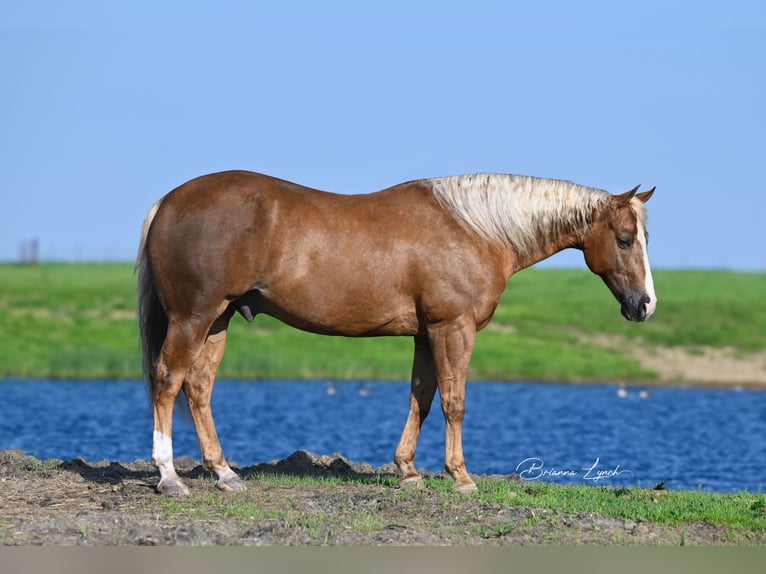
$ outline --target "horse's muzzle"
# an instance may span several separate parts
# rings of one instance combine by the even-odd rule
[[[621,313],[628,321],[644,322],[650,315],[647,311],[651,299],[645,295],[641,297],[628,296],[622,299],[621,300]]]

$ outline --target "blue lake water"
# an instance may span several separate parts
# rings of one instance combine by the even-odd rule
[[[763,492],[766,488],[766,392],[675,388],[652,388],[649,398],[641,398],[637,389],[628,388],[627,397],[618,396],[618,386],[469,382],[463,439],[468,472],[479,474],[509,474],[518,471],[524,479],[571,483],[652,487],[661,480],[668,489]],[[300,449],[322,454],[339,453],[356,462],[367,462],[375,467],[390,462],[408,412],[408,383],[366,382],[339,382],[336,394],[327,394],[327,382],[247,382],[219,381],[213,395],[213,410],[224,452],[231,461],[246,466],[285,457]],[[0,381],[0,449],[16,448],[41,458],[131,461],[150,458],[152,422],[146,392],[141,382],[4,381]],[[425,423],[417,449],[416,466],[434,472],[443,468],[444,424],[437,396],[431,414]],[[192,422],[177,414],[174,421],[174,455],[201,458]]]

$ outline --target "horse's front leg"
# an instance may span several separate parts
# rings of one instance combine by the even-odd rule
[[[429,333],[436,371],[442,409],[445,417],[446,425],[445,450],[445,469],[455,480],[453,487],[458,492],[475,492],[477,488],[474,482],[467,473],[464,460],[462,444],[462,424],[465,412],[465,389],[467,372],[475,340],[476,332],[475,324],[465,317],[457,321],[429,327]]]
[[[414,459],[419,433],[423,423],[429,412],[437,386],[436,373],[428,339],[416,337],[411,383],[410,406],[407,420],[395,453],[394,461],[400,470],[402,475],[400,482],[400,486],[422,486],[422,480],[415,468]]]

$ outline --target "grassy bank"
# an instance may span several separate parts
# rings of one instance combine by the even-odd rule
[[[181,499],[159,496],[147,485],[157,480],[157,471],[147,461],[89,463],[81,459],[40,461],[17,450],[0,451],[0,478],[13,487],[14,496],[0,497],[0,545],[63,545],[306,546],[323,545],[366,546],[603,545],[766,545],[766,494],[745,492],[724,494],[586,485],[562,486],[545,482],[525,482],[513,477],[476,476],[478,492],[462,496],[452,490],[452,480],[439,473],[426,476],[423,488],[398,488],[398,479],[390,471],[354,463],[332,454],[309,460],[305,454],[237,470],[248,486],[245,492],[223,494],[216,490],[213,476],[192,459],[176,459],[179,472],[191,489],[191,496]]]
[[[610,340],[646,346],[683,346],[693,351],[704,346],[731,347],[747,352],[764,349],[766,275],[722,272],[656,271],[655,281],[660,302],[656,315],[646,324],[631,324],[621,318],[618,305],[598,278],[583,270],[549,270],[529,269],[513,277],[490,326],[479,334],[470,372],[471,379],[602,380],[644,380],[656,377],[629,354],[602,343]],[[140,364],[135,313],[135,281],[130,264],[45,264],[32,267],[0,265],[0,376],[34,378],[140,378]],[[236,317],[232,323],[227,351],[219,372],[219,377],[251,379],[287,378],[382,379],[405,380],[409,375],[412,347],[410,338],[351,339],[315,336],[292,329],[262,315],[252,325]]]
[[[548,482],[531,483],[478,479],[478,492],[471,495],[489,506],[502,507],[507,506],[543,509],[560,514],[590,513],[597,516],[677,526],[688,522],[703,521],[736,529],[766,530],[766,495],[746,492],[723,494],[695,491],[669,491],[648,489],[581,486],[563,486]],[[250,504],[247,492],[234,499],[226,499],[213,489],[202,493],[196,493],[190,501],[161,499],[158,505],[168,513],[190,511],[212,519],[233,516],[262,517],[264,510],[257,504]],[[332,489],[347,485],[365,486],[369,481],[340,478],[321,478],[264,474],[256,477],[250,490],[255,490],[263,485],[294,489],[323,488]],[[453,491],[451,481],[438,478],[428,478],[424,487],[440,497],[444,506],[461,503],[464,496]],[[393,493],[394,498],[417,498],[423,496],[416,490],[403,489]],[[397,478],[380,478],[375,484],[397,489]],[[501,528],[483,534],[496,535]]]
[[[352,530],[365,540],[391,528],[392,520],[400,528],[428,537],[428,543],[458,540],[468,543],[477,538],[505,543],[562,544],[649,544],[672,545],[723,543],[746,544],[762,543],[766,522],[766,496],[744,492],[729,494],[686,491],[680,492],[647,489],[582,486],[563,486],[550,483],[528,483],[503,480],[477,480],[478,492],[469,496],[453,493],[450,480],[428,478],[423,490],[396,489],[396,478],[356,479],[274,475],[257,475],[250,483],[247,491],[234,497],[223,497],[210,487],[194,492],[189,499],[173,500],[161,497],[151,501],[150,510],[168,521],[198,519],[214,522],[233,519],[252,529],[254,525],[267,524],[299,532],[305,537],[304,543],[332,544]],[[332,500],[333,497],[355,501],[340,512],[305,501]]]

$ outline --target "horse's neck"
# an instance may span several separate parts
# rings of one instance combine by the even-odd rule
[[[578,247],[597,207],[603,203],[606,192],[563,181],[503,174],[477,174],[431,180],[436,198],[457,217],[489,241],[503,245],[511,251],[518,270],[531,265],[569,247]]]
[[[565,233],[561,233],[545,235],[545,233],[541,234],[541,239],[536,243],[532,249],[520,250],[510,247],[512,254],[511,258],[514,262],[512,269],[513,272],[526,268],[550,257],[566,249],[573,248],[582,249],[582,242],[585,231],[585,226],[581,226],[573,229]]]
[[[564,181],[531,178],[531,183],[522,191],[529,232],[527,241],[519,246],[513,245],[509,246],[515,251],[517,262],[517,269],[525,268],[568,248],[581,248],[584,237],[597,209],[607,194],[603,191],[584,187]]]

